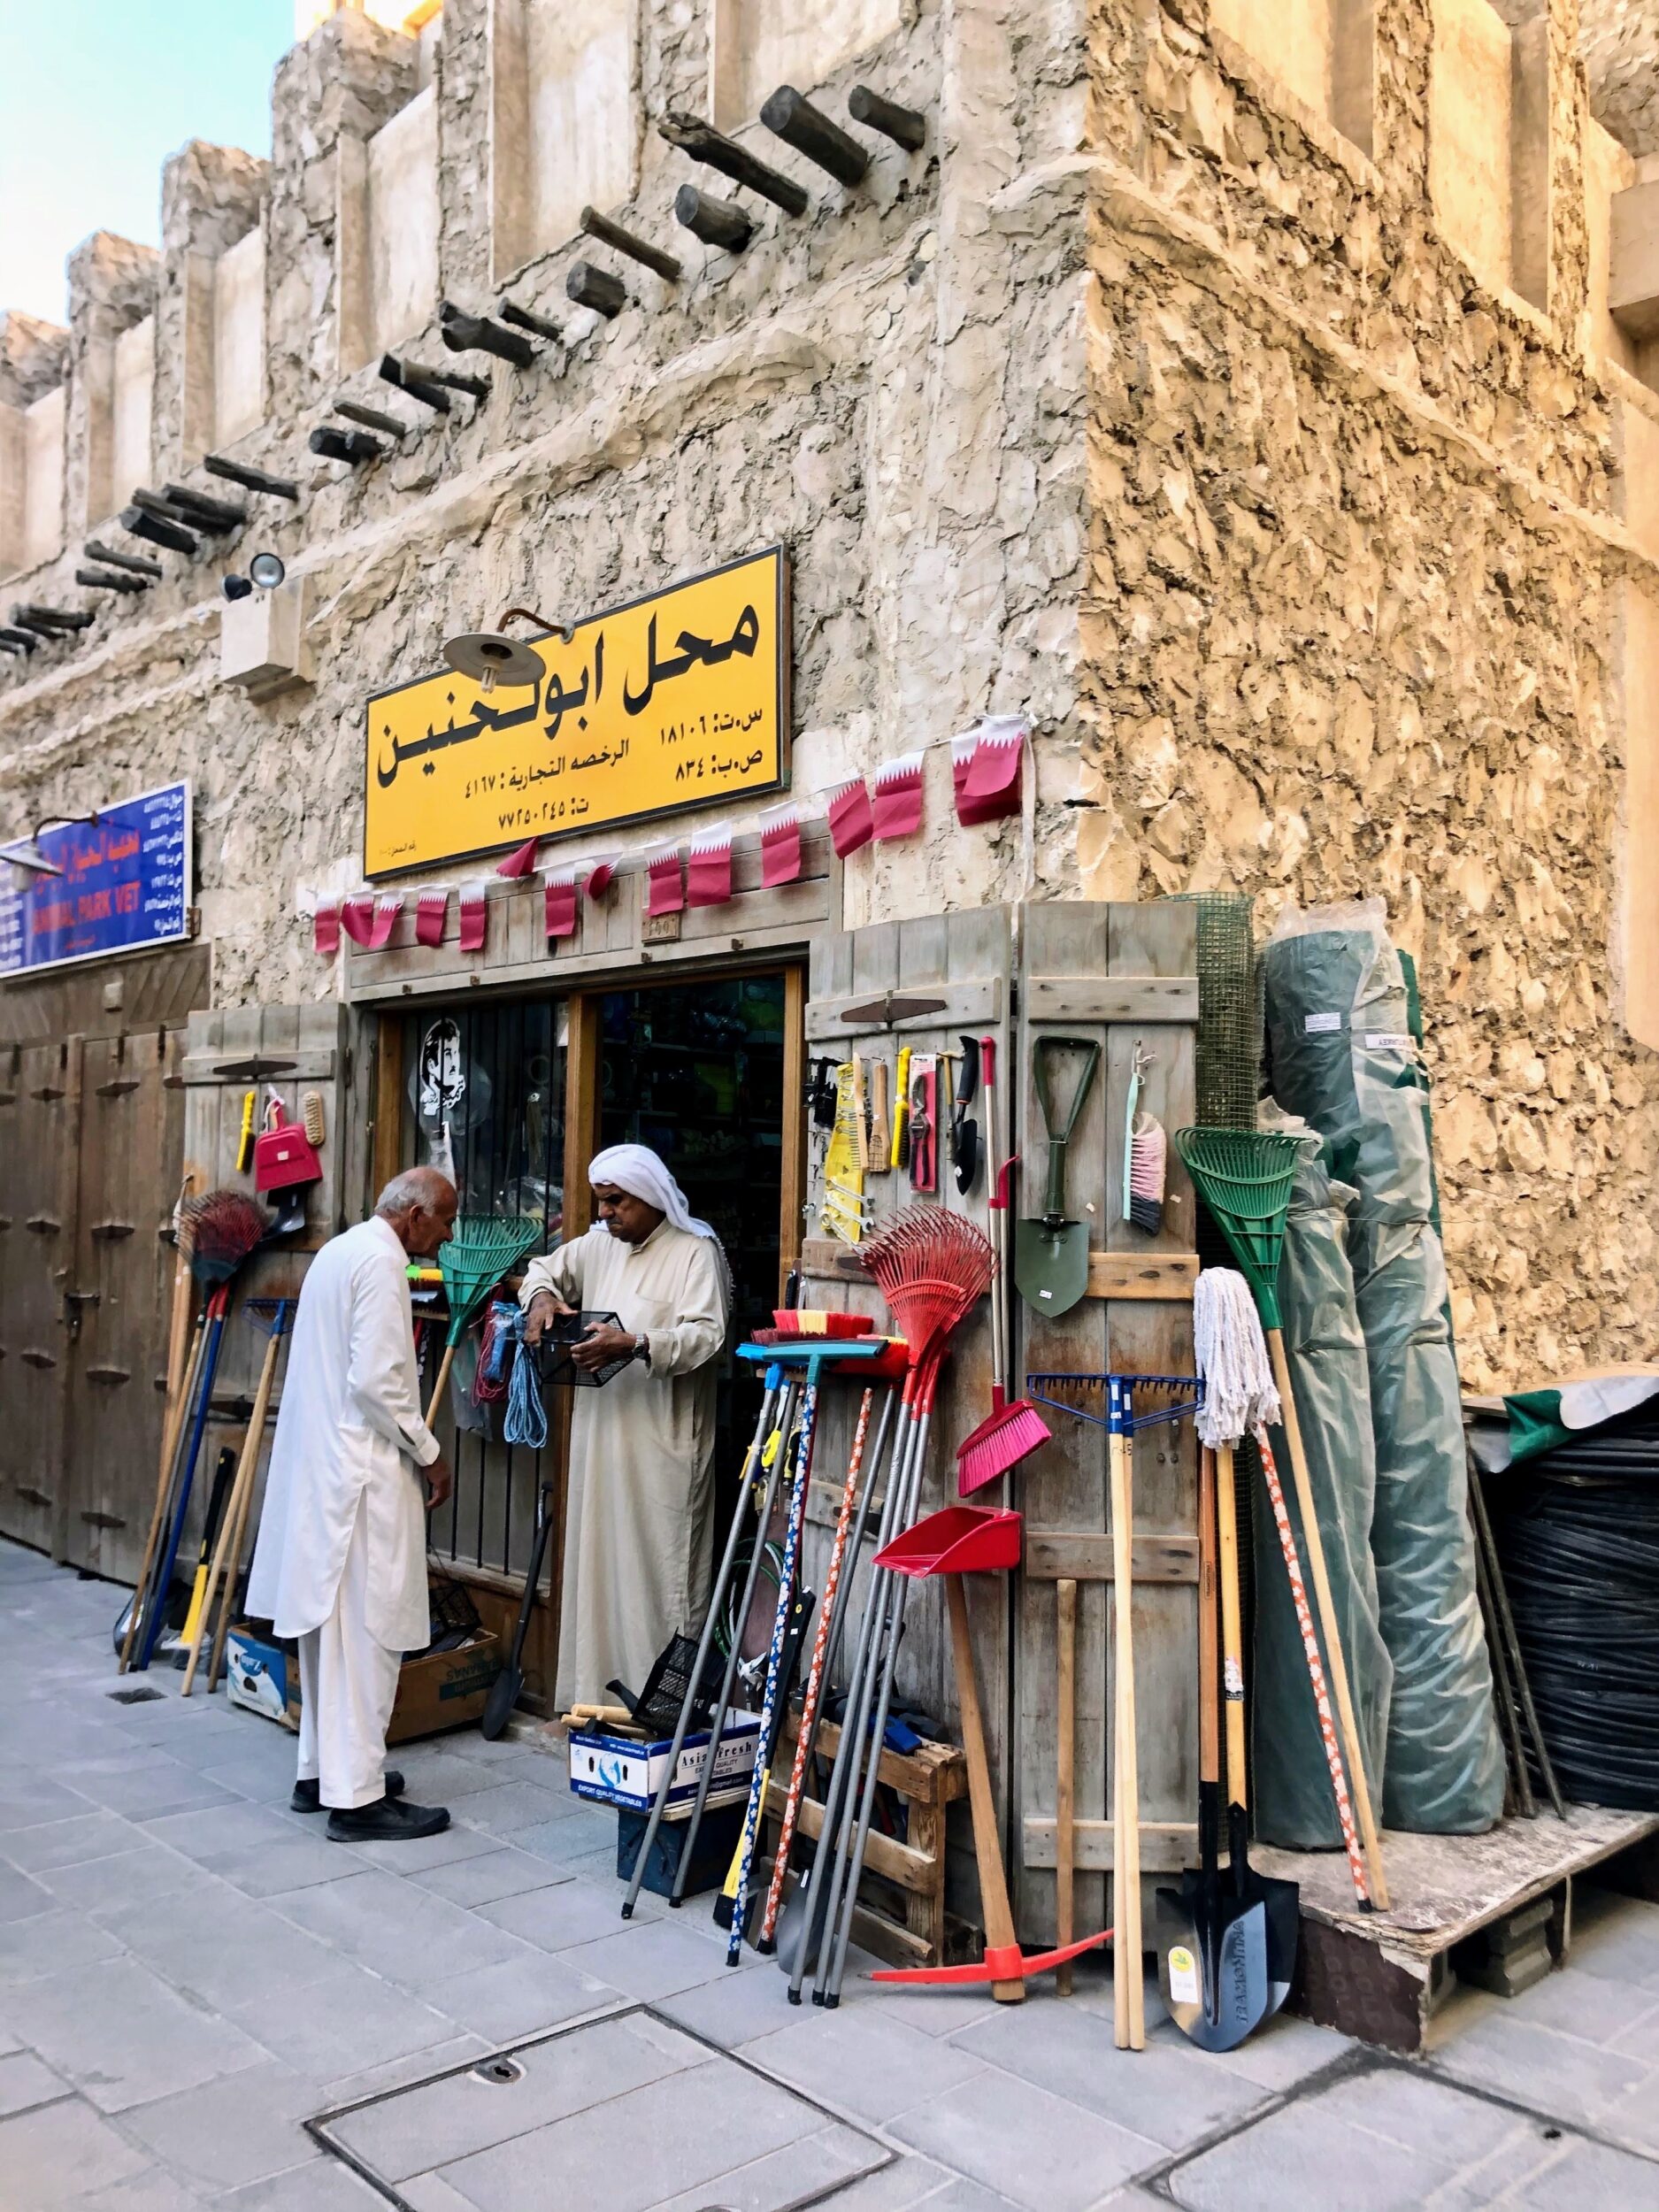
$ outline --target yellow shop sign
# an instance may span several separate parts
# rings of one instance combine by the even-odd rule
[[[789,601],[787,556],[777,547],[582,621],[568,641],[557,631],[529,641],[546,672],[534,687],[482,693],[472,680],[448,670],[373,695],[368,706],[364,872],[370,879],[470,857],[537,837],[553,838],[773,791],[787,782]]]

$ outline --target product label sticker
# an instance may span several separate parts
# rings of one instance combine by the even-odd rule
[[[1366,1048],[1371,1050],[1391,1051],[1410,1051],[1414,1049],[1415,1040],[1407,1033],[1366,1033],[1364,1040]]]
[[[1169,1984],[1171,1999],[1178,2003],[1194,2004],[1200,2001],[1201,1993],[1195,1956],[1189,1948],[1177,1944],[1168,1953]]]
[[[1244,1694],[1244,1685],[1240,1665],[1236,1659],[1229,1657],[1224,1661],[1224,1686],[1225,1697],[1229,1701],[1242,1701]]]
[[[1305,1034],[1339,1033],[1343,1025],[1343,1015],[1339,1011],[1309,1013],[1304,1019]]]

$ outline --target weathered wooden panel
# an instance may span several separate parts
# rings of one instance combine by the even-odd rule
[[[78,1037],[8,1051],[0,1059],[0,1533],[63,1557],[63,1465],[70,1349],[62,1293],[70,1284],[75,1242],[75,1195],[81,1108],[81,1042]]]
[[[1027,1017],[1034,1022],[1059,1026],[1071,1024],[1196,1022],[1198,1016],[1198,980],[1195,975],[1166,978],[1130,976],[1110,979],[1073,976],[1041,976],[1029,978],[1024,993]]]

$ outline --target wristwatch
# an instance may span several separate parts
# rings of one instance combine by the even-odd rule
[[[642,1333],[637,1333],[633,1358],[644,1362],[649,1370],[650,1366],[650,1350],[649,1336]]]

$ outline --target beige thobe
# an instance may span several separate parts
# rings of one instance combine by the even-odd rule
[[[577,1701],[607,1701],[606,1684],[616,1678],[637,1694],[656,1658],[675,1632],[697,1632],[710,1595],[717,1369],[730,1316],[723,1258],[713,1241],[662,1222],[639,1246],[629,1246],[601,1225],[527,1266],[521,1292],[523,1304],[545,1289],[574,1308],[616,1313],[623,1329],[649,1336],[651,1362],[632,1363],[600,1388],[575,1388],[565,1525],[557,1694],[562,1709]]]

